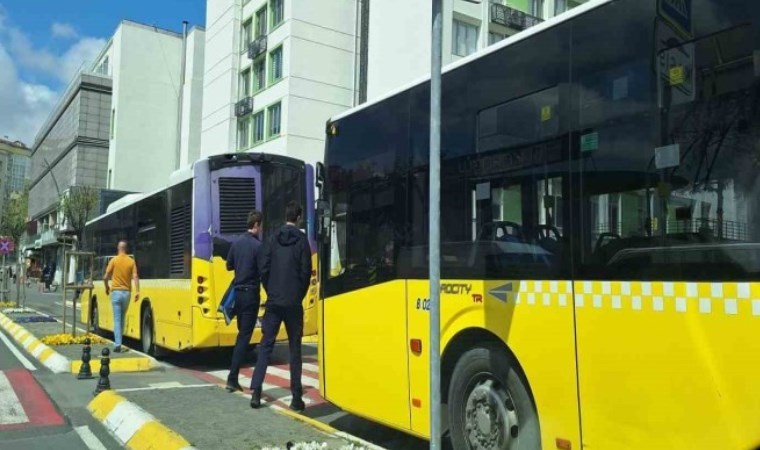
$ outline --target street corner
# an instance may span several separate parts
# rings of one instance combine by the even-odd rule
[[[157,420],[154,416],[136,404],[129,401],[120,395],[112,391],[104,391],[97,395],[90,403],[88,409],[94,418],[104,426],[117,440],[121,445],[131,450],[142,450],[155,449],[170,450],[191,449],[195,448],[183,437]]]

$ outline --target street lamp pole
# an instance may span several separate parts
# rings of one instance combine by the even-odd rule
[[[441,81],[442,59],[442,0],[432,0],[431,70],[430,95],[430,143],[429,166],[429,259],[430,303],[430,327],[429,331],[430,353],[430,450],[441,450],[441,403],[440,338],[440,153],[441,131]]]

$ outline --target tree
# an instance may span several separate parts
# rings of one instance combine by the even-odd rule
[[[86,222],[97,205],[99,200],[99,190],[90,186],[72,186],[68,193],[62,196],[61,205],[65,220],[71,228],[76,239],[77,246],[82,247],[82,237]]]
[[[28,188],[21,192],[15,192],[10,195],[6,203],[5,210],[0,220],[0,234],[11,238],[16,248],[16,252],[20,251],[20,240],[26,229],[28,209]],[[20,291],[20,286],[17,282],[16,297],[16,306],[19,307]]]

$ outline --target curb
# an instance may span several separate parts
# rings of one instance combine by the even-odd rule
[[[16,324],[4,314],[0,313],[0,326],[4,330],[19,344],[46,367],[54,373],[71,373],[71,361],[54,350],[43,343],[24,328]]]
[[[104,391],[97,395],[89,404],[87,408],[94,418],[101,423],[117,440],[120,444],[131,450],[196,450],[182,436],[162,424],[153,416],[143,409],[112,391]]]
[[[70,373],[77,374],[82,364],[81,360],[70,360],[42,342],[27,330],[14,322],[4,314],[0,312],[0,327],[4,330],[29,353],[54,373]],[[151,357],[135,357],[133,358],[111,358],[110,373],[140,372],[152,370],[158,366]],[[100,370],[100,359],[94,354],[91,363],[91,369],[94,375]]]
[[[329,425],[304,415],[276,405],[273,405],[269,407],[280,414],[296,420],[298,420],[336,438],[345,440],[368,450],[387,450],[383,447],[378,446],[348,433],[340,431]]]

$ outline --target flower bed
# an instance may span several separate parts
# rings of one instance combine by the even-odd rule
[[[99,336],[90,333],[86,335],[81,335],[74,337],[69,334],[63,334],[49,335],[42,338],[41,342],[47,345],[80,345],[84,344],[85,339],[89,337],[91,345],[108,343],[108,341]]]

